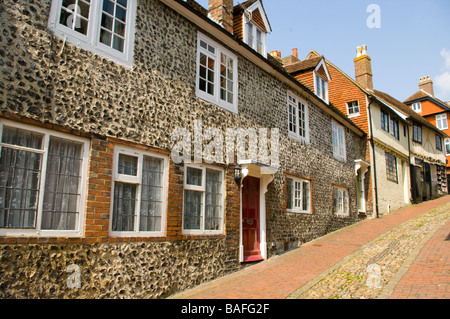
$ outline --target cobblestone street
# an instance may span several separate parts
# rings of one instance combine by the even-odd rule
[[[297,249],[247,268],[243,270],[179,294],[172,297],[178,299],[376,299],[403,298],[450,299],[450,195],[436,200],[410,206],[378,219],[365,221],[310,242]]]
[[[450,218],[450,204],[446,204],[411,220],[384,234],[346,258],[308,284],[292,294],[288,298],[307,299],[340,299],[387,298],[392,294],[393,289],[399,278],[409,268],[409,264],[437,230],[445,224]],[[447,272],[446,280],[440,284],[448,286],[444,292],[450,298],[450,273]]]

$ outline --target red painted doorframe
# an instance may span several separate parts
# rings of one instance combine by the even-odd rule
[[[243,180],[242,195],[242,238],[244,250],[244,262],[249,262],[263,260],[260,245],[261,240],[260,235],[260,179],[254,177],[248,176]]]

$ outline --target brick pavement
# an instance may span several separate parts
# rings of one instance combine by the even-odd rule
[[[408,271],[397,284],[390,298],[393,299],[450,299],[450,220],[434,234],[430,241],[426,244],[410,267]]]
[[[409,206],[378,219],[366,220],[346,228],[327,235],[309,243],[303,245],[299,248],[279,256],[274,257],[253,266],[173,296],[174,299],[285,299],[292,293],[334,265],[366,244],[393,228],[434,208],[450,202],[450,196],[446,196],[439,199]]]

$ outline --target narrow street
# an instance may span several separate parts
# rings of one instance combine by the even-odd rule
[[[398,299],[450,299],[450,195],[436,200],[410,206],[375,220],[367,220],[310,242],[297,249],[255,265],[238,272],[171,297],[177,299]]]

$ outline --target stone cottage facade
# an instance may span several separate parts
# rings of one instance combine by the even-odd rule
[[[388,94],[373,89],[371,58],[367,53],[367,46],[359,46],[357,50],[357,56],[354,60],[355,70],[355,79],[353,79],[324,57],[313,50],[307,56],[304,60],[300,60],[296,49],[293,50],[293,54],[282,58],[279,52],[272,52],[283,64],[286,70],[311,90],[321,95],[323,99],[336,107],[367,134],[367,152],[365,157],[358,165],[358,197],[358,212],[374,217],[387,214],[412,202],[416,203],[443,195],[447,187],[444,164],[445,164],[442,142],[447,135],[429,123],[421,116]]]
[[[249,262],[266,259],[360,220],[357,208],[357,176],[354,165],[366,155],[365,133],[334,108],[288,74],[271,56],[265,57],[257,43],[250,45],[249,38],[238,39],[213,16],[233,13],[232,1],[225,1],[219,12],[208,11],[192,1],[171,0],[107,1],[78,1],[75,6],[56,0],[8,1],[0,2],[0,76],[0,289],[1,298],[162,298],[239,269]],[[260,1],[252,1],[246,9],[258,10],[256,28],[267,18]],[[225,145],[230,133],[243,132],[244,136],[230,152]],[[243,153],[239,153],[239,143],[244,143]]]

